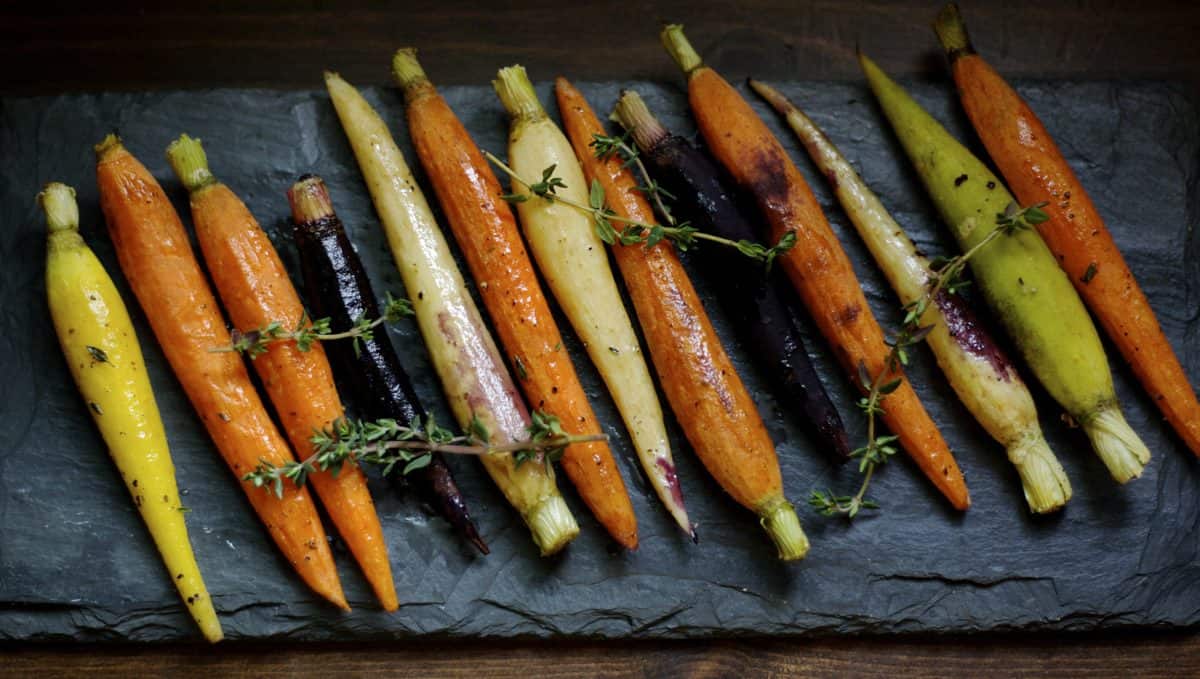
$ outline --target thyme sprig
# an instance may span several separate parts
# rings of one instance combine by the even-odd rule
[[[887,341],[891,349],[881,369],[873,377],[863,361],[858,366],[860,384],[869,392],[856,403],[867,417],[867,444],[851,452],[851,458],[859,460],[859,470],[863,475],[859,490],[852,496],[834,495],[832,491],[811,491],[809,505],[824,516],[842,515],[852,520],[862,509],[879,509],[879,504],[866,498],[866,492],[876,469],[898,452],[896,435],[877,435],[877,417],[885,413],[881,405],[882,398],[898,389],[904,378],[892,376],[909,363],[909,348],[923,340],[934,326],[921,326],[920,321],[929,307],[942,293],[956,294],[970,283],[961,277],[968,262],[987,245],[1000,237],[1028,229],[1047,220],[1048,216],[1042,209],[1046,202],[1023,208],[1011,202],[1002,213],[996,215],[996,227],[976,244],[958,256],[931,261],[932,274],[921,297],[903,306],[905,313],[899,331]]]
[[[286,480],[298,487],[303,487],[312,473],[329,472],[336,478],[345,463],[351,461],[380,467],[384,476],[397,472],[406,475],[428,466],[434,453],[473,455],[513,454],[516,465],[539,460],[548,465],[559,460],[568,444],[607,440],[604,434],[572,435],[565,433],[557,417],[537,410],[532,415],[527,439],[503,444],[491,445],[489,431],[478,417],[473,418],[464,435],[455,435],[452,431],[437,424],[432,417],[424,420],[418,416],[405,425],[393,419],[365,420],[342,418],[312,436],[313,454],[300,461],[289,461],[280,465],[264,460],[241,478],[257,487],[266,488],[282,499]]]
[[[621,156],[625,168],[633,167],[643,182],[635,187],[646,196],[669,227],[685,227],[676,221],[667,201],[676,200],[674,196],[653,179],[641,159],[639,149],[628,143],[632,133],[626,132],[622,137],[593,134],[591,145],[597,158],[604,160],[614,156]],[[768,272],[778,256],[785,253],[796,244],[795,232],[787,231],[774,246],[768,247],[755,241],[740,239],[733,244],[739,252],[750,258],[763,261]],[[628,226],[624,231],[631,231],[629,238],[635,244],[643,235],[641,231]],[[645,235],[648,247],[658,240],[651,241],[654,235],[652,230]]]
[[[314,342],[352,339],[356,355],[361,349],[361,343],[372,340],[376,328],[385,323],[395,323],[406,317],[415,315],[410,300],[394,297],[388,292],[382,314],[374,319],[361,316],[355,319],[351,329],[339,332],[331,332],[331,318],[323,318],[310,321],[305,312],[291,330],[286,329],[282,322],[275,321],[256,329],[245,331],[234,329],[231,333],[232,344],[226,346],[211,348],[211,352],[235,352],[245,354],[254,359],[266,352],[270,344],[283,341],[294,341],[300,351],[309,351]]]
[[[590,216],[598,237],[607,244],[633,245],[644,244],[648,249],[665,239],[671,241],[683,252],[694,246],[699,239],[738,249],[742,254],[770,265],[778,255],[788,251],[795,243],[795,235],[789,232],[775,245],[769,248],[761,244],[746,240],[736,241],[700,231],[686,222],[666,225],[650,224],[618,215],[606,205],[604,188],[597,179],[590,184],[588,205],[581,203],[558,194],[557,189],[567,186],[554,172],[557,166],[552,165],[544,169],[540,181],[531,181],[518,175],[512,168],[493,154],[484,150],[484,156],[509,176],[514,183],[523,186],[528,192],[513,192],[500,196],[511,204],[525,202],[534,196],[553,202],[562,203]],[[615,225],[621,225],[619,232]]]
[[[629,131],[620,136],[612,136],[593,134],[593,139],[590,145],[598,159],[605,160],[614,156],[621,156],[624,168],[635,168],[643,183],[636,187],[653,203],[654,208],[670,226],[676,226],[676,221],[666,200],[676,200],[674,196],[653,179],[640,157],[638,149],[629,143],[632,137]]]

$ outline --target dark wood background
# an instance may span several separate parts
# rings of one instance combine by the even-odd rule
[[[538,80],[561,73],[575,79],[642,78],[676,82],[680,77],[656,40],[659,24],[682,21],[706,61],[733,79],[751,75],[773,79],[848,80],[860,77],[853,55],[857,42],[891,72],[940,79],[946,75],[929,26],[941,0],[866,0],[699,2],[676,0],[477,2],[314,2],[310,1],[158,3],[169,7],[153,10],[121,2],[63,3],[29,1],[0,4],[0,96],[86,91],[232,87],[318,88],[323,69],[337,70],[356,85],[388,84],[391,52],[399,46],[416,45],[432,78],[440,84],[487,83],[499,66],[521,61]],[[947,639],[833,639],[647,643],[411,642],[382,645],[257,645],[114,647],[0,646],[0,676],[293,676],[309,672],[436,677],[513,675],[531,677],[817,675],[860,676],[1005,676],[1017,674],[1068,676],[1200,676],[1200,635],[1146,632],[1101,636],[981,636]],[[1184,80],[1200,95],[1200,2],[1014,0],[962,2],[976,45],[1005,75],[1052,78],[1151,78]]]

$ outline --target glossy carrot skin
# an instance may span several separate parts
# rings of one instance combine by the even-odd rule
[[[184,176],[189,192],[193,224],[207,267],[234,327],[247,331],[278,321],[291,328],[304,317],[304,307],[275,248],[249,210],[227,185],[219,182],[205,171],[208,179],[193,187]],[[324,430],[345,415],[322,344],[314,343],[308,351],[301,351],[295,342],[275,342],[251,361],[263,384],[295,452],[302,458],[312,455],[311,437],[315,431]],[[365,575],[384,609],[393,612],[399,606],[382,528],[363,473],[356,462],[348,460],[337,473],[317,472],[307,478]]]
[[[460,121],[428,80],[405,88],[409,129],[413,144],[445,214],[449,226],[477,283],[477,288],[499,338],[514,365],[518,383],[532,407],[557,415],[568,434],[590,434],[602,432],[574,369],[537,278],[509,205],[499,197],[505,192]],[[562,459],[563,468],[576,485],[585,502],[616,541],[630,550],[638,545],[636,521],[631,504],[606,442],[569,445]]]
[[[381,314],[370,280],[342,225],[330,219],[312,221],[293,218],[294,234],[299,253],[306,292],[314,316],[331,319],[333,328],[350,328],[360,318],[379,318]],[[357,345],[343,341],[329,348],[341,373],[350,383],[363,416],[373,420],[389,418],[406,424],[418,418],[427,423],[430,415],[424,408],[386,333],[380,328],[371,339],[360,340]],[[455,526],[456,530],[486,555],[489,551],[470,518],[465,500],[441,454],[433,453],[429,465],[408,474],[426,497],[426,501]]]
[[[97,147],[97,175],[101,206],[122,268],[174,372],[224,459],[239,480],[264,460],[279,465],[295,459],[265,410],[238,354],[210,352],[212,348],[231,345],[231,339],[216,302],[191,249],[185,229],[167,197],[150,173],[112,136]],[[249,500],[282,552],[308,585],[337,606],[348,610],[324,531],[308,491],[285,484],[281,500],[268,490],[242,484]]]
[[[662,388],[688,439],[710,474],[738,503],[766,518],[784,505],[791,511],[783,492],[781,472],[773,444],[754,403],[728,357],[671,243],[663,241],[652,247],[615,245],[612,250],[632,301]],[[619,158],[598,159],[590,145],[596,134],[605,134],[604,128],[578,89],[560,76],[554,86],[564,127],[589,180],[599,180],[609,206],[618,216],[654,224],[653,210],[637,187],[638,182]]]
[[[1046,203],[1047,220],[1036,227],[1098,322],[1128,362],[1140,382],[1189,449],[1200,457],[1200,401],[1162,329],[1148,300],[1125,261],[1092,200],[1036,114],[1017,92],[973,49],[962,28],[961,41],[946,46],[952,70],[965,111],[1003,177],[1022,205]]]
[[[843,422],[820,380],[803,341],[798,323],[799,302],[778,271],[764,275],[762,263],[745,257],[732,257],[724,247],[701,247],[695,257],[703,274],[717,285],[717,297],[756,360],[775,382],[781,404],[803,415],[802,422],[811,435],[836,462],[849,460],[850,447]],[[655,180],[675,197],[674,205],[681,217],[701,230],[732,240],[756,240],[758,236],[714,162],[696,146],[654,124],[662,132],[649,138],[643,130],[633,130],[633,136]]]
[[[699,129],[710,150],[746,194],[753,197],[769,227],[770,240],[777,241],[787,230],[796,234],[796,244],[779,261],[845,370],[856,377],[861,363],[872,377],[881,374],[890,351],[883,332],[870,309],[851,264],[826,219],[808,183],[771,132],[737,90],[711,68],[697,64],[687,72],[689,102]],[[956,509],[964,510],[970,506],[969,493],[960,470],[942,435],[920,402],[909,381],[905,378],[896,390],[882,399],[883,420],[921,470]],[[886,378],[903,377],[902,370]]]
[[[80,235],[78,210],[74,189],[60,183],[50,183],[38,195],[38,202],[45,214],[47,226],[45,286],[49,311],[68,368],[112,459],[168,571],[167,579],[175,585],[180,597],[206,639],[214,644],[224,637],[214,604],[199,570],[188,533],[169,444],[134,327],[126,307],[111,277]],[[140,592],[146,580],[128,581],[129,591]]]
[[[918,326],[931,328],[925,340],[938,364],[960,401],[993,438],[1002,444],[1019,474],[1029,509],[1037,513],[1058,510],[1071,496],[1070,482],[1042,434],[1032,396],[1014,365],[972,312],[965,299],[943,289],[918,321]],[[799,138],[819,171],[826,176],[840,204],[903,304],[911,305],[926,297],[934,274],[929,262],[824,132],[788,99],[765,83],[750,81],[751,88],[781,113]]]

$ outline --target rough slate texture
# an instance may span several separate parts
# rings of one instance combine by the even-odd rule
[[[1027,515],[1016,474],[951,393],[925,350],[918,351],[913,379],[967,474],[975,506],[965,515],[954,514],[906,459],[887,466],[871,490],[886,509],[853,525],[816,516],[803,503],[811,488],[851,489],[859,477],[852,468],[835,468],[805,439],[792,416],[782,413],[714,304],[710,310],[778,445],[787,493],[797,503],[814,548],[800,565],[780,565],[753,516],[735,505],[706,477],[672,424],[682,485],[702,540],[695,546],[678,533],[648,491],[610,401],[571,335],[566,341],[621,460],[639,518],[642,547],[635,554],[618,554],[571,490],[566,491],[584,530],[562,557],[539,559],[525,529],[474,461],[452,461],[493,553],[476,557],[413,500],[381,482],[374,486],[403,605],[398,614],[382,614],[341,543],[335,549],[353,613],[340,614],[308,594],[275,550],[193,414],[128,293],[167,426],[197,556],[229,638],[364,639],[431,634],[461,636],[703,636],[753,634],[926,632],[1194,625],[1200,620],[1200,464],[1170,433],[1123,365],[1114,366],[1118,389],[1129,420],[1155,455],[1143,478],[1121,489],[1111,482],[1081,433],[1059,422],[1060,410],[1035,386],[1045,431],[1073,481],[1076,495],[1064,513],[1036,519]],[[163,147],[181,131],[205,139],[214,171],[240,194],[290,259],[284,190],[300,172],[322,173],[380,292],[403,292],[357,168],[324,92],[212,91],[185,93],[121,94],[0,101],[0,300],[0,382],[6,386],[0,428],[0,639],[156,640],[197,638],[71,382],[51,329],[42,287],[44,228],[32,197],[44,182],[57,179],[77,186],[86,237],[124,288],[98,211],[91,145],[115,127],[186,214],[186,196],[164,162]],[[1021,88],[1057,138],[1106,218],[1193,379],[1200,380],[1200,245],[1190,230],[1200,212],[1200,118],[1183,90],[1160,84],[1034,83]],[[950,242],[863,85],[792,83],[780,89],[811,111],[927,252],[944,252]],[[827,190],[775,116],[753,101],[810,177],[881,318],[894,328],[897,303]],[[499,103],[488,88],[448,88],[445,94],[479,144],[503,153],[505,123]],[[443,421],[451,421],[413,323],[394,328],[393,337],[425,400]],[[863,432],[847,383],[832,367],[825,345],[810,331],[810,348],[857,441]],[[680,85],[636,84],[650,104],[677,131],[692,133]],[[917,85],[915,94],[962,137],[967,129],[947,86]],[[369,91],[413,163],[396,90]],[[612,106],[619,83],[583,86],[598,111]]]

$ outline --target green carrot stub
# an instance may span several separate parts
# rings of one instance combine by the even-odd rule
[[[1037,232],[1028,228],[1030,211],[1017,209],[1015,200],[998,178],[867,57],[859,55],[870,86],[936,206],[964,252],[977,248],[969,263],[982,294],[1009,333],[1026,362],[1051,395],[1084,430],[1115,480],[1122,483],[1140,476],[1151,454],[1128,425],[1118,404],[1107,359],[1094,326],[1074,288]]]

